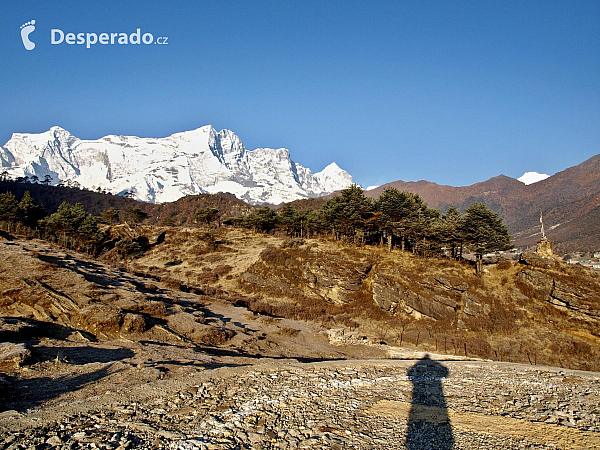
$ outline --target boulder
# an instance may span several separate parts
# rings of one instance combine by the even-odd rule
[[[121,309],[116,307],[112,307],[102,304],[94,304],[83,309],[79,312],[78,323],[83,329],[91,333],[97,337],[101,335],[115,335],[119,333],[123,321],[124,315]]]
[[[147,324],[145,319],[142,315],[133,313],[126,313],[123,319],[123,323],[121,327],[121,333],[143,333],[147,328]]]

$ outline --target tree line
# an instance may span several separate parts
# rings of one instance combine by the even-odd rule
[[[474,203],[462,214],[453,206],[445,214],[428,207],[418,194],[388,188],[376,199],[367,198],[360,186],[353,185],[327,201],[319,208],[299,211],[288,204],[276,211],[266,206],[236,217],[227,217],[227,212],[209,206],[195,211],[196,223],[239,226],[265,233],[280,231],[291,237],[308,237],[328,235],[337,240],[342,240],[360,245],[385,244],[391,251],[395,246],[422,256],[446,255],[458,259],[465,250],[477,255],[477,272],[481,272],[481,263],[484,253],[510,248],[510,237],[508,231],[497,214],[480,203]],[[36,204],[27,190],[20,201],[10,192],[0,194],[0,225],[7,231],[16,231],[18,227],[35,231],[39,236],[53,240],[71,248],[97,254],[104,250],[115,246],[106,232],[100,232],[99,224],[113,225],[122,222],[133,224],[142,223],[149,215],[139,207],[129,207],[124,210],[112,208],[105,210],[97,217],[87,213],[81,204],[62,203],[54,214],[47,215],[43,207]],[[122,249],[136,247],[136,243],[122,243]]]
[[[114,208],[103,211],[98,217],[88,213],[80,203],[72,204],[65,201],[61,203],[56,212],[48,215],[43,206],[35,203],[29,191],[25,191],[22,197],[19,201],[12,192],[0,193],[0,228],[10,233],[18,233],[50,240],[68,248],[96,255],[107,249],[116,248],[119,254],[125,255],[144,250],[147,245],[148,238],[128,238],[112,239],[107,229],[101,230],[100,224],[114,224],[122,221],[131,224],[140,223],[148,217],[147,213],[139,208],[128,207],[123,212]]]
[[[320,209],[298,210],[287,204],[277,211],[267,207],[260,208],[247,215],[229,219],[224,222],[266,233],[281,230],[291,237],[309,237],[319,235],[329,235],[338,240],[343,240],[361,245],[376,244],[387,245],[390,250],[396,247],[424,256],[445,255],[458,259],[464,250],[474,253],[478,260],[477,269],[480,273],[483,254],[510,248],[510,238],[508,230],[498,215],[481,203],[474,203],[462,215],[454,205],[444,214],[437,210],[428,207],[418,194],[387,188],[376,200],[366,197],[361,187],[354,185],[341,191],[340,195],[329,199]],[[205,211],[198,211],[197,218],[211,216]]]

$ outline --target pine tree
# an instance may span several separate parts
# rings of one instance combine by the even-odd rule
[[[25,192],[18,206],[18,220],[28,227],[33,228],[37,227],[38,221],[42,219],[46,216],[46,212],[42,206],[36,204],[28,191]]]
[[[455,259],[459,258],[464,239],[462,233],[462,227],[464,219],[456,207],[453,204],[442,217],[438,227],[438,238],[441,244],[449,248],[451,257]]]
[[[474,203],[467,209],[461,229],[466,245],[475,253],[477,260],[476,273],[480,276],[482,272],[482,257],[486,253],[510,248],[510,236],[507,227],[502,223],[502,219],[494,212],[489,209],[482,203]]]
[[[341,191],[341,194],[327,201],[322,209],[322,218],[326,226],[333,232],[335,237],[345,236],[354,239],[356,235],[357,231],[364,231],[367,227],[367,221],[373,214],[373,206],[369,199],[366,198],[361,187],[357,185],[353,185],[348,188]]]
[[[376,207],[381,213],[379,220],[379,227],[388,235],[388,239],[393,239],[394,234],[400,237],[402,248],[404,251],[407,241],[414,247],[417,242],[425,237],[428,229],[431,225],[434,218],[438,216],[439,212],[429,209],[425,203],[418,194],[399,190],[395,188],[387,188],[376,201]],[[389,245],[391,250],[391,242]]]
[[[218,221],[220,227],[220,211],[215,208],[206,207],[202,208],[195,213],[195,220],[202,223],[206,223],[209,227],[213,221]]]
[[[10,192],[0,193],[0,221],[9,224],[14,223],[18,220],[19,216],[19,204],[15,196]]]

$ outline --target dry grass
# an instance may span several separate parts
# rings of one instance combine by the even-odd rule
[[[385,247],[369,246],[357,247],[337,241],[308,239],[301,241],[254,233],[248,230],[222,228],[208,232],[200,229],[172,229],[167,235],[166,241],[135,260],[134,267],[164,282],[168,287],[206,294],[222,296],[261,315],[262,319],[275,323],[278,317],[310,321],[325,327],[359,328],[362,332],[388,344],[413,346],[425,350],[451,353],[528,363],[537,359],[539,364],[550,364],[576,368],[600,368],[599,324],[583,322],[556,308],[543,299],[538,299],[522,285],[520,294],[515,287],[516,275],[526,267],[518,263],[506,261],[484,266],[487,272],[480,278],[475,275],[474,266],[467,262],[458,262],[443,258],[423,258],[398,250],[388,252]],[[489,314],[479,317],[462,316],[461,324],[448,320],[416,319],[402,312],[392,316],[374,304],[372,290],[376,272],[426,299],[440,294],[460,302],[460,292],[448,290],[434,279],[439,276],[456,284],[467,283],[471,293],[489,308]],[[357,290],[349,293],[344,301],[329,294],[327,288],[314,286],[306,277],[307,269],[317,264],[324,270],[341,270],[336,264],[349,268],[370,264],[372,268]],[[543,271],[564,284],[576,284],[591,291],[600,292],[600,276],[584,269],[559,266]],[[249,270],[268,281],[268,286],[240,281],[240,275]],[[175,260],[182,263],[164,268],[165,263]]]

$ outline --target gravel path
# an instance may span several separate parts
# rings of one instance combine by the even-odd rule
[[[62,403],[21,414],[11,411],[0,414],[1,448],[122,449],[138,448],[193,449],[276,448],[386,449],[395,448],[469,449],[482,448],[600,448],[600,374],[543,367],[473,361],[452,361],[399,360],[340,361],[303,364],[293,361],[268,361],[254,366],[223,368],[193,373],[181,379],[165,380],[137,387],[126,393],[109,392],[77,403]]]

